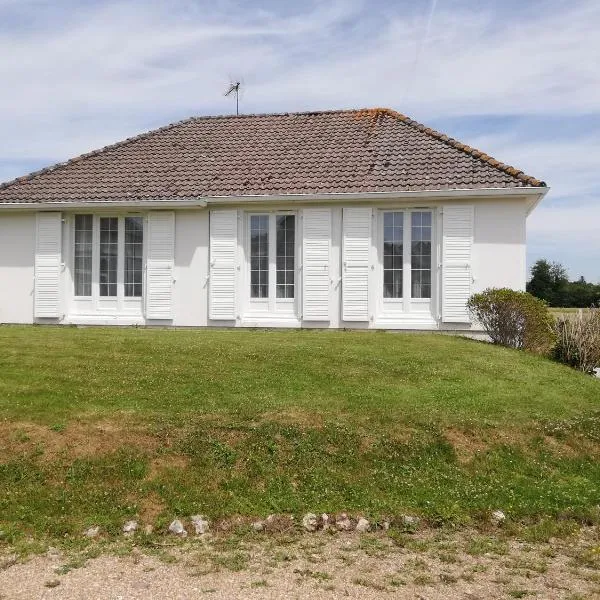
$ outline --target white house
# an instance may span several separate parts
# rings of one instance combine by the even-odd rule
[[[0,185],[0,323],[126,324],[192,326],[247,326],[466,330],[471,327],[465,304],[471,293],[493,286],[524,289],[526,274],[526,218],[548,190],[544,183],[389,109],[192,118],[152,131]]]

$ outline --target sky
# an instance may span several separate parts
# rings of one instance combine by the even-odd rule
[[[194,115],[227,114],[235,110],[234,101],[222,95],[231,81],[242,80],[241,112],[252,113],[389,106],[547,182],[551,190],[528,221],[528,265],[542,257],[564,264],[573,279],[583,274],[589,281],[600,281],[600,0],[268,0],[262,2],[250,0],[0,0],[0,182],[156,127]]]

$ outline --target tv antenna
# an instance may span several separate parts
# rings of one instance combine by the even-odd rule
[[[239,97],[241,82],[237,81],[230,84],[229,89],[225,92],[224,96],[227,97],[234,93],[235,93],[236,103],[236,115],[239,116]]]

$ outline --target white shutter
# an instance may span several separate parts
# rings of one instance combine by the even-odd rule
[[[368,208],[343,208],[343,217],[342,282],[342,317],[344,321],[368,321],[369,317],[368,311],[369,279],[369,260],[371,241],[371,230],[372,210]]]
[[[303,319],[309,321],[329,321],[329,299],[330,283],[329,262],[331,238],[331,209],[305,209],[303,213],[303,236],[302,277],[303,285],[302,289]]]
[[[236,318],[236,275],[237,253],[237,210],[215,210],[210,212],[210,268],[209,291],[209,318],[215,320],[231,320]]]
[[[34,310],[35,318],[60,318],[60,293],[62,217],[60,213],[43,212],[37,214],[35,265]]]
[[[175,238],[175,213],[171,211],[153,211],[148,213],[147,244],[146,302],[146,318],[151,319],[169,320],[173,318],[173,281]]]
[[[471,269],[471,252],[473,240],[474,206],[451,205],[443,207],[443,244],[442,251],[443,255],[442,274],[442,321],[452,323],[470,323],[470,317],[466,305],[471,293],[472,276]]]

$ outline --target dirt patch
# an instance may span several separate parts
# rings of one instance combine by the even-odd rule
[[[50,427],[28,422],[0,422],[0,452],[4,456],[11,457],[35,454],[43,461],[51,461],[59,458],[76,459],[109,454],[122,447],[131,447],[150,453],[155,452],[161,443],[160,439],[147,431],[123,422],[117,424],[111,421],[102,421],[93,423],[74,421],[63,427]]]
[[[165,504],[156,492],[152,492],[141,500],[135,499],[139,505],[139,515],[140,521],[144,524],[151,525],[153,526],[156,522],[159,516],[166,508]]]
[[[147,479],[150,480],[157,478],[170,470],[182,470],[188,468],[191,460],[185,456],[177,454],[167,454],[156,458],[151,461]]]

